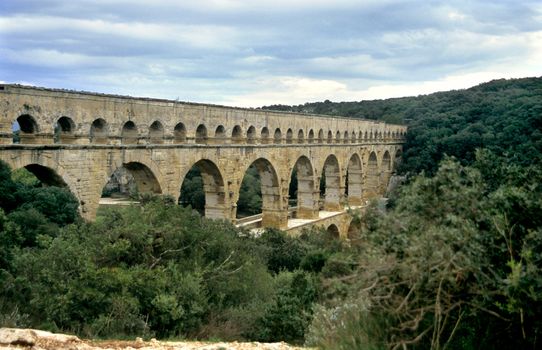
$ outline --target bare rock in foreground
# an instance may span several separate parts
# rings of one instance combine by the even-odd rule
[[[218,343],[200,342],[164,342],[153,339],[146,342],[139,338],[134,341],[102,341],[82,340],[75,336],[30,329],[0,328],[0,350],[26,349],[39,350],[151,350],[253,350],[257,349],[266,350],[299,350],[303,348],[291,346],[285,343],[264,343],[252,342],[248,343],[234,342],[222,342]]]

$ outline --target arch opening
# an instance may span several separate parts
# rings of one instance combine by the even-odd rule
[[[254,126],[250,126],[247,131],[247,143],[252,144],[256,143],[256,138],[257,138],[256,134],[256,130]]]
[[[151,169],[142,163],[136,162],[124,163],[113,171],[108,181],[102,189],[102,196],[101,204],[117,204],[115,203],[123,204],[130,200],[137,200],[139,194],[147,193],[154,194],[161,194],[162,192],[160,184]],[[118,200],[114,202],[103,200],[103,198],[112,198]]]
[[[201,124],[197,126],[195,137],[195,143],[198,144],[206,144],[208,140],[207,129],[205,125]]]
[[[318,133],[318,143],[320,143],[320,144],[324,142],[324,132],[321,128]]]
[[[333,155],[329,155],[325,161],[322,173],[322,180],[320,186],[321,190],[320,195],[323,202],[323,209],[327,211],[342,211],[341,198],[342,194],[341,187],[341,177],[339,165],[337,158]]]
[[[335,239],[339,239],[340,237],[340,233],[338,227],[334,224],[332,224],[328,226],[326,230],[330,237]]]
[[[349,135],[348,131],[344,131],[343,143],[345,143],[345,144],[349,142]]]
[[[289,190],[289,206],[296,207],[296,217],[299,218],[310,219],[317,218],[319,209],[317,192],[315,192],[315,183],[313,167],[309,159],[305,156],[301,156],[296,162],[292,170],[290,177]]]
[[[55,143],[67,143],[67,144],[75,142],[75,134],[74,136],[75,128],[75,124],[71,118],[65,116],[61,116],[56,122],[54,128],[54,139]]]
[[[286,138],[286,143],[288,144],[292,144],[293,140],[293,133],[292,129],[288,129],[287,131]]]
[[[340,131],[337,131],[336,134],[335,141],[336,143],[340,143],[341,141],[341,135]]]
[[[35,119],[31,115],[27,114],[23,114],[18,117],[12,124],[13,137],[13,143],[19,143],[24,144],[31,143],[37,143],[38,125]]]
[[[220,144],[226,143],[226,134],[225,129],[223,125],[219,125],[215,130],[215,134],[214,137],[215,143]]]
[[[353,218],[349,225],[349,226],[347,234],[348,239],[352,242],[355,242],[360,240],[361,228],[361,223],[359,219],[359,218],[354,217],[356,218]]]
[[[184,177],[181,188],[178,203],[184,206],[190,206],[201,214],[208,218],[217,219],[228,219],[228,209],[225,204],[226,198],[223,177],[218,167],[211,160],[203,159],[194,164]]]
[[[162,124],[160,121],[156,120],[150,125],[149,130],[149,142],[152,144],[162,144],[164,141],[164,129]]]
[[[390,154],[387,150],[385,152],[382,159],[380,176],[380,180],[381,186],[380,190],[382,194],[386,193],[389,181],[391,177],[392,167],[392,163]]]
[[[128,121],[123,125],[122,130],[121,137],[123,145],[124,144],[137,144],[138,140],[138,131],[136,126],[134,122],[130,121]]]
[[[287,226],[287,211],[283,206],[278,176],[272,164],[266,158],[259,158],[251,164],[245,173],[245,177],[249,171],[248,169],[255,169],[251,171],[259,177],[259,190],[261,194],[261,211],[262,219],[261,223],[263,227],[283,228]],[[242,199],[240,194],[237,206],[238,210],[240,206],[239,200]],[[257,187],[257,182],[252,186],[253,187]]]
[[[185,125],[181,122],[177,124],[176,124],[174,128],[174,142],[177,143],[184,143],[186,140],[186,129]]]
[[[379,175],[377,157],[375,152],[371,152],[368,159],[367,168],[367,172],[365,180],[365,193],[364,197],[368,199],[375,198],[378,196],[379,179]]]
[[[269,133],[269,129],[267,127],[263,127],[261,131],[261,143],[264,144],[268,144],[269,142],[269,138],[270,134]]]
[[[347,184],[346,188],[348,203],[351,206],[358,206],[362,204],[363,175],[362,170],[362,163],[360,158],[357,154],[353,154],[349,160],[347,170]]]
[[[329,144],[333,143],[333,134],[331,130],[328,131],[327,139],[327,143]]]
[[[107,143],[108,136],[107,125],[106,121],[102,118],[98,118],[93,121],[91,125],[90,132],[90,142],[93,143]]]
[[[243,133],[242,129],[239,125],[235,125],[232,131],[232,143],[241,144],[239,143],[244,143]]]
[[[311,144],[314,142],[314,132],[311,128],[308,135],[308,143]]]
[[[303,129],[300,129],[298,132],[297,143],[302,144],[304,143],[304,133]]]
[[[281,129],[277,128],[274,133],[274,143],[276,144],[280,144],[282,141]]]

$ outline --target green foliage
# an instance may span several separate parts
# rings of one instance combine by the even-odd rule
[[[449,91],[420,96],[356,102],[335,102],[327,101],[294,106],[267,106],[261,108],[308,113],[313,113],[379,120],[394,123],[405,124],[409,126],[403,157],[401,171],[416,174],[423,170],[430,174],[435,172],[444,155],[454,156],[464,164],[471,164],[475,159],[476,148],[485,148],[499,155],[505,155],[513,162],[523,166],[542,161],[542,91],[542,78],[523,78],[525,79],[496,80],[464,90]]]
[[[352,248],[358,250],[357,263],[350,265],[352,272],[348,272],[348,260],[336,253],[341,264],[332,263],[329,258],[322,275],[327,278],[323,293],[328,299],[313,321],[308,338],[309,343],[326,349],[399,347],[406,346],[417,348],[494,348],[497,344],[504,348],[535,348],[542,326],[539,319],[542,305],[540,298],[541,260],[540,214],[542,210],[542,174],[538,165],[521,168],[512,161],[481,151],[474,167],[465,167],[450,159],[445,159],[433,177],[418,176],[407,186],[403,188],[394,208],[387,214],[375,209],[369,210],[360,234],[363,243]],[[335,273],[327,276],[325,272],[333,267]],[[343,308],[345,303],[356,307]],[[502,174],[499,182],[495,174]]]
[[[250,166],[247,170],[241,184],[237,208],[238,216],[247,216],[261,213],[262,209],[261,180],[258,171],[254,166]]]

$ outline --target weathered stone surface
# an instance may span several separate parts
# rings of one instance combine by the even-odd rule
[[[81,215],[90,220],[94,219],[104,187],[116,170],[123,167],[136,184],[139,192],[163,193],[178,198],[184,177],[194,165],[202,172],[206,201],[205,216],[235,221],[240,188],[244,174],[250,165],[256,166],[262,180],[263,211],[262,222],[264,227],[288,228],[288,192],[293,168],[298,172],[297,214],[301,218],[317,218],[319,210],[340,211],[348,204],[357,206],[382,195],[401,155],[406,127],[367,120],[277,112],[151,99],[47,89],[4,84],[0,90],[0,159],[5,161],[13,168],[25,167],[36,174],[43,181],[52,185],[66,185],[79,200]],[[16,120],[21,130],[19,144],[13,144],[12,125]],[[326,181],[324,202],[319,204],[319,185],[324,176]]]

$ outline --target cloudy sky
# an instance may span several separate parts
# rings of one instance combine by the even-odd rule
[[[374,99],[422,94],[443,90],[466,88],[491,79],[542,75],[542,0],[453,0],[443,1],[421,0],[402,1],[388,0],[0,0],[0,81],[70,89],[252,107],[278,103],[293,104],[329,99],[335,101]]]

